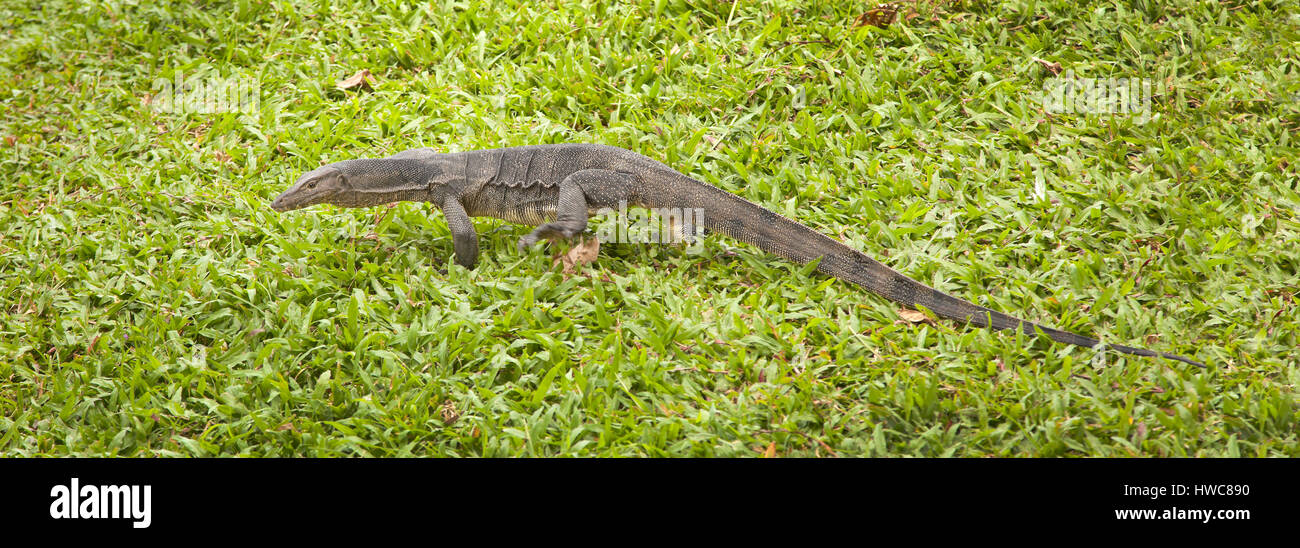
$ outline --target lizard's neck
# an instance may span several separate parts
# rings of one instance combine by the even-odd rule
[[[415,160],[383,158],[347,160],[332,164],[345,175],[351,191],[337,196],[334,201],[336,205],[347,207],[364,207],[382,205],[400,201],[427,201],[432,199],[430,180],[431,174],[426,166]]]

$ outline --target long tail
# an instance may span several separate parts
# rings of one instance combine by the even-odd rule
[[[693,179],[663,166],[667,172],[656,170],[647,182],[652,188],[642,194],[641,205],[648,207],[686,207],[703,209],[703,223],[706,229],[718,232],[801,264],[806,264],[818,258],[822,259],[817,268],[823,273],[852,282],[886,298],[909,307],[923,306],[943,318],[999,330],[1016,329],[1031,336],[1040,331],[1055,341],[1092,348],[1102,344],[1098,340],[1026,321],[956,298],[910,278],[835,239],[716,187]],[[1204,368],[1204,364],[1179,355],[1120,345],[1109,344],[1108,348],[1132,355],[1168,358]]]

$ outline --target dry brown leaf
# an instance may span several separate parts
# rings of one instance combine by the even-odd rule
[[[925,323],[933,325],[934,321],[927,316],[922,312],[915,310],[903,309],[899,311],[900,317],[910,323],[915,324]]]
[[[771,442],[764,452],[763,455],[764,458],[776,458],[776,447],[775,442]]]
[[[590,240],[586,240],[573,247],[566,253],[562,256],[556,259],[554,263],[563,263],[563,274],[572,274],[576,267],[594,262],[597,258],[600,245],[598,239],[593,237]]]
[[[1040,64],[1053,75],[1057,75],[1060,74],[1063,68],[1061,64],[1047,61],[1036,57],[1032,60]]]
[[[350,77],[338,83],[338,88],[343,89],[349,89],[360,86],[368,87],[373,84],[373,79],[369,70],[367,69],[363,69]]]
[[[13,147],[18,139],[12,135],[7,135],[4,139],[7,146]]]
[[[451,402],[446,402],[441,406],[440,411],[441,416],[444,423],[449,425],[455,423],[460,417],[460,413],[456,410],[455,405]]]
[[[895,21],[898,9],[894,4],[885,4],[869,10],[856,18],[852,26],[855,28],[868,25],[880,28],[886,28]]]

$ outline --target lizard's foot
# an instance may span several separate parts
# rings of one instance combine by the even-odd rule
[[[531,233],[520,238],[517,245],[519,251],[523,252],[527,252],[528,248],[537,243],[537,238]]]
[[[519,251],[525,251],[542,239],[556,240],[561,239],[568,239],[578,235],[582,232],[583,228],[578,228],[559,222],[551,222],[539,226],[530,233],[520,238],[518,245]]]

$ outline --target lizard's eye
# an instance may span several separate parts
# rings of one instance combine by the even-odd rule
[[[307,185],[307,187],[310,189],[315,189],[317,185],[316,182],[312,182]]]

